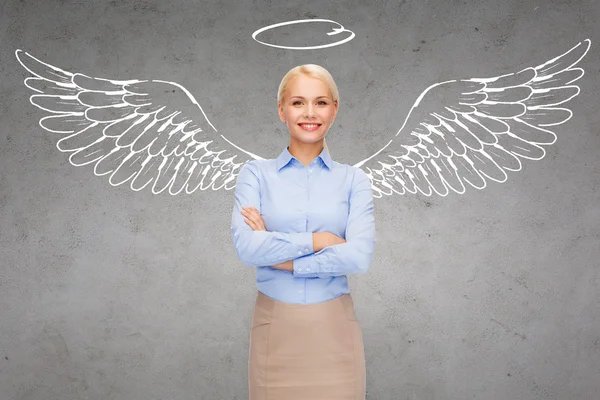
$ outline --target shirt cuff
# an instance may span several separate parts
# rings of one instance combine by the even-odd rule
[[[314,253],[313,243],[312,232],[303,232],[297,233],[292,234],[290,238],[292,243],[298,247],[294,256],[305,256]]]
[[[323,265],[319,265],[315,260],[315,254],[310,254],[310,255],[298,258],[293,260],[293,273],[294,277],[305,278],[317,278],[326,273],[331,271],[327,266]]]

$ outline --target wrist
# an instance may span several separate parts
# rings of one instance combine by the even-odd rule
[[[328,232],[316,232],[314,233],[313,234],[313,252],[318,252],[320,251],[328,245],[327,240],[327,238]]]

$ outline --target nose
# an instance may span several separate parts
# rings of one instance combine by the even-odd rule
[[[314,117],[314,106],[312,103],[308,103],[306,107],[305,108],[305,115],[307,118],[311,118]]]

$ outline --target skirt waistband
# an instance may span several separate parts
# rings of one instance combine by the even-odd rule
[[[309,320],[313,321],[327,319],[335,315],[344,316],[348,319],[355,320],[354,303],[351,294],[347,293],[337,298],[318,303],[304,304],[285,303],[274,299],[265,295],[259,291],[256,300],[255,307],[268,314],[270,318],[282,320],[290,319],[291,320]]]

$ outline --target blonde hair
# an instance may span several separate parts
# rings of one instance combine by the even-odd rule
[[[325,83],[330,89],[334,102],[337,102],[339,108],[339,92],[336,84],[331,74],[323,67],[315,64],[304,64],[293,68],[286,73],[281,82],[278,89],[277,100],[278,105],[282,102],[284,93],[287,89],[288,83],[294,77],[303,74],[310,77],[319,79]],[[325,138],[323,138],[323,145],[329,154],[329,151]]]

